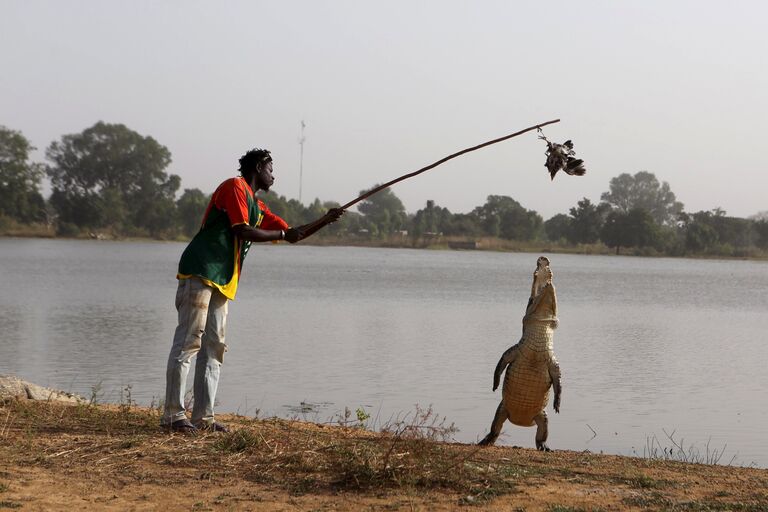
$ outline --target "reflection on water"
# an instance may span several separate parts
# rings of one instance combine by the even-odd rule
[[[301,247],[269,244],[254,247],[248,258],[237,301],[230,304],[225,364],[219,391],[219,412],[290,416],[328,422],[362,406],[375,423],[428,404],[460,429],[456,439],[469,443],[485,436],[500,395],[491,391],[493,369],[501,353],[518,339],[536,254]],[[562,413],[550,413],[550,447],[640,455],[652,435],[665,443],[664,429],[702,447],[728,448],[724,460],[736,455],[735,463],[768,466],[768,446],[765,436],[768,408],[762,406],[768,387],[764,364],[768,351],[768,263],[561,255],[550,255],[558,291],[561,325],[555,334],[555,350],[564,373]],[[87,395],[99,382],[107,400],[118,400],[122,388],[131,384],[133,397],[145,405],[164,394],[164,370],[175,322],[175,268],[184,244],[0,239],[0,372]],[[505,425],[500,443],[533,447],[535,430]]]

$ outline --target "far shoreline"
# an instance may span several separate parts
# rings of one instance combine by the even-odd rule
[[[341,237],[332,239],[326,236],[322,236],[299,243],[299,245],[319,247],[361,247],[391,249],[413,249],[417,250],[499,252],[561,254],[573,254],[589,256],[596,255],[606,256],[684,259],[700,260],[749,261],[768,261],[768,253],[761,255],[734,255],[700,254],[672,255],[642,248],[627,248],[617,254],[616,250],[599,243],[593,244],[569,245],[538,244],[530,242],[520,242],[488,237],[469,238],[465,237],[446,237],[442,240],[428,243],[412,239],[398,240],[393,237],[382,240],[366,240],[350,237]],[[156,243],[186,243],[191,239],[183,237],[167,239],[149,237],[109,236],[105,235],[89,236],[62,236],[51,233],[13,231],[8,233],[0,233],[0,239],[34,239],[86,241],[133,242]],[[464,247],[451,247],[455,244]]]

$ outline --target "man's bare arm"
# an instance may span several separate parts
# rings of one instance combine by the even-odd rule
[[[242,240],[254,242],[264,242],[282,240],[284,235],[282,230],[266,230],[255,227],[252,227],[247,224],[238,224],[232,228],[235,235]]]

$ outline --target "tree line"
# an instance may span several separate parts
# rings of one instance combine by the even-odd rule
[[[728,216],[722,209],[687,213],[666,182],[660,182],[652,172],[640,171],[634,174],[624,173],[613,178],[598,203],[584,197],[566,213],[560,213],[545,221],[536,211],[527,209],[510,196],[490,195],[484,204],[467,213],[453,213],[431,201],[411,215],[390,188],[359,203],[357,212],[351,211],[317,236],[331,242],[393,243],[399,245],[425,246],[445,240],[490,238],[524,243],[539,242],[561,247],[604,245],[618,252],[638,254],[755,256],[768,255],[768,211],[747,219]],[[45,148],[46,163],[32,162],[29,155],[35,149],[22,133],[0,126],[0,233],[24,226],[42,226],[60,236],[82,236],[102,234],[121,237],[186,238],[197,232],[210,195],[198,189],[181,189],[181,177],[165,172],[171,161],[171,152],[150,136],[144,136],[123,125],[99,122],[79,133],[65,135]],[[308,206],[270,191],[265,200],[271,209],[294,226],[312,221],[339,203],[317,199]],[[46,200],[40,189],[44,176],[50,180],[51,194]]]

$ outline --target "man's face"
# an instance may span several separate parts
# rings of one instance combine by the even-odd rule
[[[273,173],[273,163],[270,161],[260,165],[259,169],[257,172],[257,185],[261,190],[268,191],[273,184],[275,180]]]

